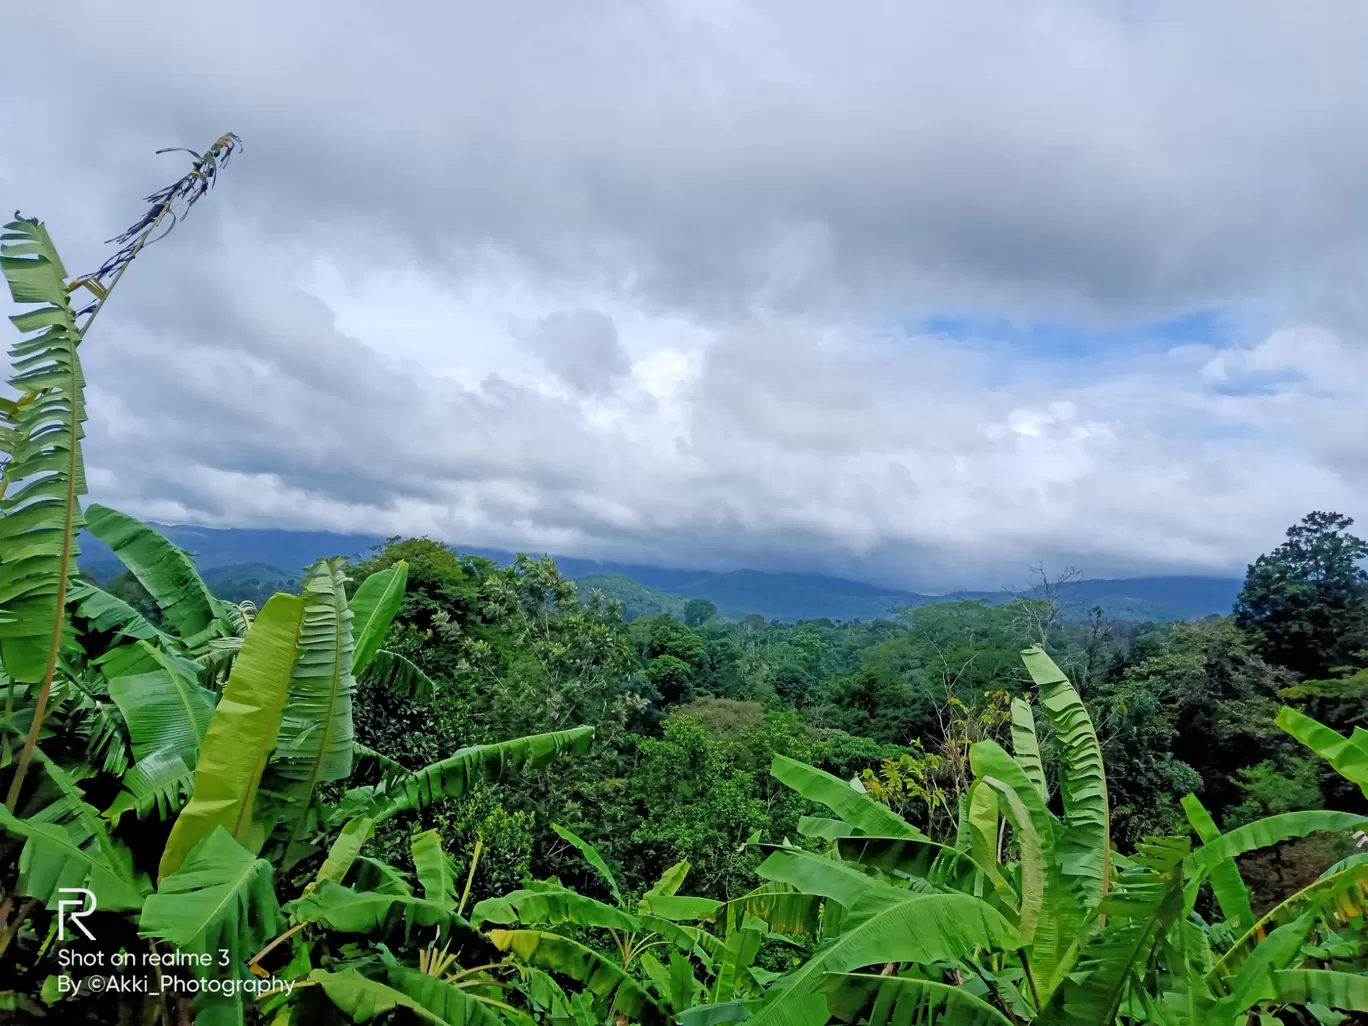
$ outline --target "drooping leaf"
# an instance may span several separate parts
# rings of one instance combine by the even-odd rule
[[[191,802],[176,820],[162,857],[160,875],[174,873],[194,845],[221,825],[249,851],[259,851],[266,837],[253,815],[256,792],[275,741],[286,702],[304,610],[303,598],[279,593],[268,600],[250,630],[205,735],[195,773],[195,789]]]
[[[193,791],[194,774],[181,757],[169,748],[152,752],[127,771],[122,778],[122,790],[102,816],[115,826],[124,813],[135,809],[140,819],[155,810],[162,820],[181,808]]]
[[[110,911],[136,909],[142,906],[143,896],[133,877],[127,855],[110,862],[98,847],[89,844],[89,838],[74,835],[70,830],[56,823],[17,818],[0,805],[0,828],[7,834],[26,839],[19,860],[17,893],[38,899],[48,907],[55,907],[60,888],[87,888],[96,894],[98,907]]]
[[[1253,926],[1254,918],[1248,889],[1245,885],[1233,858],[1225,858],[1211,867],[1210,876],[1215,896],[1227,923],[1237,935]],[[1220,837],[1220,832],[1209,813],[1193,793],[1182,798],[1182,805],[1190,824],[1203,844],[1211,843]]]
[[[570,923],[580,926],[607,928],[625,932],[634,932],[642,930],[642,920],[615,907],[565,888],[541,887],[534,889],[522,889],[477,903],[473,910],[474,922],[486,921],[504,925],[525,925],[534,926]]]
[[[802,892],[822,895],[849,910],[859,907],[868,908],[877,902],[887,905],[898,904],[906,898],[907,891],[884,882],[839,861],[796,848],[783,848],[773,851],[757,870],[757,874],[763,879],[784,883]]]
[[[172,543],[140,521],[102,505],[92,503],[87,511],[86,528],[109,547],[153,598],[167,623],[171,625],[192,651],[205,643],[211,637],[231,633],[219,602],[203,582],[189,557]]]
[[[407,583],[408,565],[406,561],[400,560],[388,568],[369,575],[358,587],[349,604],[354,616],[353,627],[355,642],[352,655],[352,673],[359,676],[376,656],[387,632],[402,603]]]
[[[443,847],[441,838],[435,829],[415,834],[411,839],[411,852],[418,880],[423,890],[425,899],[441,906],[449,911],[454,911],[457,903],[457,874],[453,860]]]
[[[776,755],[770,771],[774,777],[809,800],[825,805],[844,821],[872,836],[927,839],[923,833],[890,808],[855,790],[846,782],[824,771],[781,755]]]
[[[583,726],[567,730],[552,732],[486,745],[466,747],[447,758],[397,780],[389,788],[375,794],[386,802],[377,823],[402,812],[424,808],[439,798],[458,798],[464,796],[475,783],[485,780],[496,780],[514,772],[525,772],[540,768],[564,754],[583,754],[594,737],[593,727]]]
[[[274,892],[272,865],[241,846],[222,826],[218,826],[192,849],[180,867],[160,881],[157,892],[147,897],[140,921],[140,935],[165,940],[181,951],[211,955],[215,968],[203,972],[224,972],[219,966],[220,953],[227,950],[229,965],[241,967],[280,930],[282,919]]]
[[[128,603],[85,580],[75,579],[69,583],[68,600],[77,616],[88,621],[91,628],[98,632],[113,632],[127,638],[170,643],[170,636],[161,631]]]
[[[618,904],[622,905],[623,900],[614,876],[597,848],[568,829],[552,823],[552,829],[556,834],[579,850],[585,859],[600,875],[605,881]]]
[[[158,751],[169,751],[180,757],[187,767],[194,767],[200,746],[216,705],[216,696],[198,683],[197,679],[178,672],[177,665],[151,644],[140,640],[135,644],[155,666],[154,670],[129,676],[115,677],[108,682],[110,696],[119,708],[127,727],[135,758],[141,760]]]
[[[1188,880],[1185,899],[1189,908],[1194,903],[1197,889],[1214,868],[1227,859],[1292,838],[1304,837],[1312,833],[1330,831],[1351,831],[1364,825],[1363,815],[1327,810],[1311,810],[1274,815],[1231,830],[1199,848],[1185,859],[1185,870]]]
[[[358,683],[382,688],[398,696],[418,700],[426,700],[437,693],[437,685],[423,670],[405,656],[381,648],[357,676]]]

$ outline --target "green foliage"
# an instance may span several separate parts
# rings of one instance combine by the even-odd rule
[[[1267,660],[1306,677],[1326,678],[1337,667],[1353,664],[1357,652],[1368,647],[1368,572],[1360,564],[1368,554],[1368,543],[1347,532],[1354,520],[1339,514],[1315,511],[1287,530],[1287,541],[1251,564],[1235,609],[1235,625],[1250,634],[1256,650]]]
[[[70,290],[85,283],[103,304],[101,277],[69,283],[41,224],[16,220],[8,226],[2,266],[17,300],[46,305],[15,320],[29,335],[13,352],[20,399],[0,402],[6,463],[0,510],[0,656],[6,700],[0,754],[10,799],[0,816],[0,954],[16,989],[2,1007],[30,1010],[65,999],[49,983],[71,939],[56,936],[54,910],[64,887],[94,891],[106,934],[131,952],[173,949],[214,956],[203,976],[276,976],[298,987],[260,1002],[211,997],[193,1005],[199,1024],[395,1021],[534,1025],[885,1022],[1220,1026],[1364,1012],[1368,857],[1352,848],[1368,818],[1368,733],[1341,733],[1368,693],[1360,673],[1295,682],[1345,665],[1362,650],[1363,546],[1335,514],[1314,514],[1252,568],[1236,621],[1120,628],[1102,617],[1071,624],[1048,597],[928,604],[875,623],[724,621],[699,598],[628,623],[619,602],[579,590],[545,557],[499,566],[426,539],[393,540],[365,562],[326,558],[257,611],[216,594],[186,554],[138,520],[92,505],[88,524],[128,568],[107,590],[74,575],[83,409]],[[144,228],[201,192],[234,138],[226,136],[159,200]],[[149,996],[119,1008],[120,1021],[169,1021],[186,1011]],[[108,1022],[107,1009],[70,997],[56,1017]],[[1287,866],[1295,887],[1269,890],[1265,860]],[[1308,706],[1273,713],[1277,694]]]

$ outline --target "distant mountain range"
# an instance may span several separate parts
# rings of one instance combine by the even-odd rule
[[[701,598],[713,601],[723,619],[738,620],[751,613],[786,621],[809,619],[866,620],[889,617],[895,609],[963,599],[984,600],[994,604],[1012,599],[1008,592],[960,592],[932,595],[889,589],[854,580],[820,575],[741,570],[722,572],[615,563],[572,557],[555,557],[561,572],[579,582],[581,595],[595,588],[622,602],[628,618],[665,613],[680,616],[686,599]],[[192,555],[210,587],[224,599],[260,601],[273,592],[295,588],[303,569],[323,556],[342,555],[364,558],[385,541],[381,536],[270,529],[225,529],[153,524],[154,528]],[[1243,582],[1237,578],[1202,576],[1167,576],[1117,579],[1088,579],[1067,584],[1061,593],[1069,618],[1083,618],[1098,605],[1114,620],[1175,621],[1229,613]],[[80,565],[103,581],[123,570],[111,550],[89,535],[82,535]],[[507,551],[471,547],[458,550],[507,564],[515,555]]]

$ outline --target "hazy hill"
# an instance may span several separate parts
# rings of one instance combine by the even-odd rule
[[[1006,591],[930,595],[885,588],[863,582],[821,575],[740,570],[721,572],[614,563],[571,557],[556,557],[563,574],[581,581],[582,594],[594,587],[621,601],[629,618],[665,612],[680,616],[685,599],[710,598],[724,619],[739,619],[751,613],[786,621],[807,619],[864,620],[889,617],[896,608],[960,599],[981,599],[994,603],[1010,600]],[[320,557],[338,555],[364,557],[384,541],[382,536],[268,529],[225,529],[153,524],[156,529],[193,556],[212,589],[226,599],[261,601],[275,590],[293,590],[303,569]],[[1082,580],[1066,586],[1063,593],[1067,615],[1080,619],[1099,604],[1111,618],[1129,620],[1182,620],[1229,613],[1242,582],[1238,579],[1202,575]],[[122,569],[110,550],[91,536],[82,535],[80,564],[98,577],[106,580]],[[461,552],[510,563],[515,554],[500,550],[462,547]]]

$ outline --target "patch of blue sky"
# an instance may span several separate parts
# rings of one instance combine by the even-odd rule
[[[1237,397],[1270,396],[1281,394],[1296,386],[1304,380],[1304,375],[1294,371],[1247,371],[1232,375],[1226,378],[1208,383],[1207,388],[1211,392],[1219,395]]]
[[[1050,360],[1081,360],[1116,357],[1123,351],[1131,353],[1162,351],[1185,345],[1203,345],[1221,348],[1231,340],[1233,326],[1221,310],[1213,308],[1193,311],[1177,317],[1122,326],[1091,327],[1086,325],[1051,321],[1024,321],[978,315],[934,314],[906,327],[912,331],[960,341],[1006,347],[1018,356]]]

